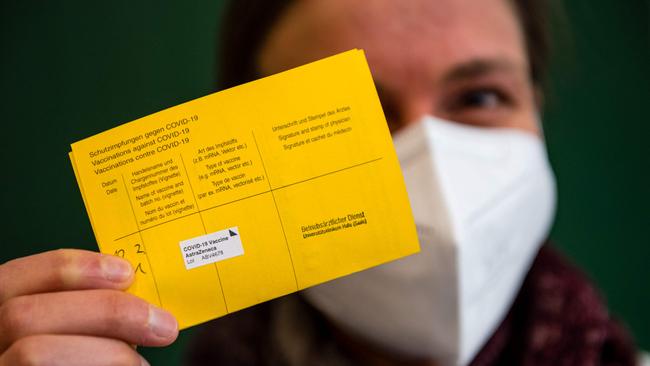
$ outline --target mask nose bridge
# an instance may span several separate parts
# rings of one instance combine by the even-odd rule
[[[456,224],[450,214],[449,203],[445,196],[439,171],[439,164],[435,150],[436,136],[432,133],[431,124],[424,118],[407,129],[399,132],[394,140],[400,164],[407,186],[407,190],[416,221],[420,226],[428,226],[431,221],[435,222],[436,239],[439,245],[452,246],[458,229]],[[426,213],[426,217],[417,217]],[[430,194],[421,194],[426,191]],[[414,174],[419,178],[413,178]],[[429,208],[423,211],[423,207]],[[435,207],[434,211],[430,209]]]

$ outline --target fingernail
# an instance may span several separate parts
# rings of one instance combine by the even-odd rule
[[[112,256],[105,256],[102,258],[101,265],[102,271],[106,279],[110,281],[117,282],[124,282],[128,280],[132,275],[132,269],[130,263],[125,260]]]
[[[150,366],[150,365],[146,359],[140,355],[141,361],[141,366]]]
[[[154,306],[150,304],[149,309],[149,326],[153,333],[158,337],[167,339],[173,337],[177,332],[178,326],[175,318],[168,312]]]

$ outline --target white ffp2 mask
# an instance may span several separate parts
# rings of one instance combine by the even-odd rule
[[[542,139],[531,134],[511,129],[495,129],[467,126],[430,117],[426,118],[395,136],[394,143],[401,165],[420,239],[421,252],[414,255],[306,290],[304,294],[309,301],[344,328],[392,351],[416,357],[430,357],[445,365],[464,365],[470,362],[502,320],[510,306],[540,245],[548,233],[555,210],[555,183]]]

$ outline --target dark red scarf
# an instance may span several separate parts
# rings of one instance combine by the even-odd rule
[[[565,259],[550,247],[544,245],[538,254],[516,300],[506,318],[472,363],[471,366],[503,365],[561,365],[607,366],[636,364],[636,351],[631,339],[623,327],[612,319],[599,293],[585,276]]]

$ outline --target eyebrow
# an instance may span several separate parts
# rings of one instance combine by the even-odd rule
[[[443,82],[447,83],[468,80],[494,73],[503,72],[509,73],[517,70],[517,66],[513,63],[509,61],[501,59],[474,59],[456,66],[449,71],[443,78]]]
[[[475,58],[452,67],[442,78],[442,82],[446,84],[452,84],[455,82],[460,82],[475,79],[484,76],[496,73],[514,73],[520,68],[517,64],[506,59],[496,58]],[[393,101],[395,96],[392,94],[390,89],[385,87],[379,80],[374,79],[374,81],[377,93],[384,107],[389,106]]]

